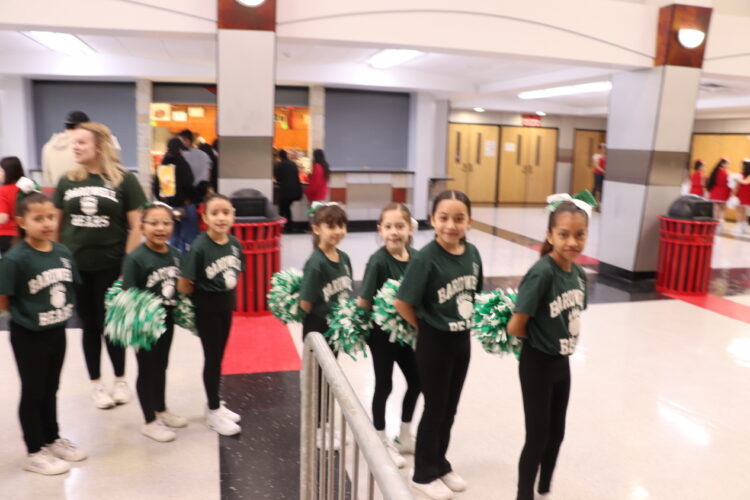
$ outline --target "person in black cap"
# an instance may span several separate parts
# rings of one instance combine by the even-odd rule
[[[76,110],[69,112],[64,122],[65,131],[60,133],[55,133],[42,148],[42,160],[43,182],[47,187],[56,187],[60,178],[73,168],[76,164],[73,157],[72,148],[72,132],[78,124],[90,121],[88,115],[82,111]]]

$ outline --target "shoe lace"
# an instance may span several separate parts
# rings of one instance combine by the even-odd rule
[[[74,449],[76,448],[74,444],[69,440],[65,438],[59,438],[53,443],[60,447],[68,449]]]

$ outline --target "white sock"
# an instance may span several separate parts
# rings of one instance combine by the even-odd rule
[[[402,422],[400,428],[399,439],[400,441],[404,441],[406,439],[411,438],[411,431],[410,433],[411,426],[411,422]]]

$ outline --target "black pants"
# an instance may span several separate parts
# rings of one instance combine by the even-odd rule
[[[10,326],[10,339],[21,381],[21,399],[19,407],[19,417],[28,453],[36,453],[45,445],[53,442],[59,438],[57,418],[56,395],[66,350],[65,325],[42,331],[31,331],[11,321]]]
[[[149,351],[142,349],[136,352],[136,356],[138,364],[138,376],[136,384],[136,389],[146,423],[154,421],[156,417],[154,412],[162,412],[166,410],[165,399],[166,373],[173,336],[174,325],[172,312],[170,307],[166,320],[166,330]]]
[[[470,360],[470,340],[469,331],[449,332],[438,330],[420,320],[415,356],[424,399],[424,411],[418,429],[415,454],[414,482],[426,484],[452,471],[452,468],[446,457],[451,431]]]
[[[525,343],[520,357],[519,370],[525,416],[526,438],[519,462],[518,500],[533,500],[534,496],[533,490],[537,472],[540,472],[538,493],[548,493],[559,450],[564,437],[566,414],[570,390],[570,372],[568,356],[554,356],[543,353]]]
[[[97,271],[80,271],[82,283],[76,287],[77,311],[83,325],[83,332],[82,339],[84,354],[90,379],[97,380],[101,377],[100,367],[101,361],[101,348],[104,326],[105,313],[104,296],[106,291],[120,275],[121,265]],[[112,363],[115,376],[120,377],[124,376],[125,370],[125,348],[114,345],[105,337],[105,342],[110,359]]]
[[[0,235],[0,256],[5,254],[11,247],[13,243],[14,237],[9,235]]]
[[[220,407],[219,391],[221,376],[221,366],[231,327],[233,310],[235,303],[235,292],[204,292],[196,291],[193,295],[194,304],[196,313],[196,324],[204,353],[203,381],[208,401],[209,409],[214,410]]]
[[[317,332],[324,334],[328,329],[328,324],[326,319],[312,313],[308,313],[303,322],[303,341],[310,332]],[[318,409],[317,420],[317,424],[320,425],[321,419],[322,403],[322,383],[323,379],[322,370],[318,368],[318,379],[321,383],[318,385],[317,402]],[[338,352],[329,344],[330,347],[335,357],[338,357]],[[329,403],[325,410],[325,414],[327,415],[330,408],[330,400]]]
[[[392,390],[392,378],[394,362],[398,364],[407,382],[407,390],[403,398],[401,418],[402,422],[411,422],[420,390],[419,378],[414,351],[411,347],[402,345],[396,342],[389,342],[389,334],[382,331],[379,327],[374,326],[368,339],[368,344],[372,353],[375,376],[375,386],[372,404],[372,413],[375,430],[385,430],[385,410],[387,400]]]
[[[292,204],[295,200],[288,198],[281,197],[279,200],[279,212],[280,216],[287,219],[286,228],[288,232],[292,231],[293,220],[292,216],[291,207]]]

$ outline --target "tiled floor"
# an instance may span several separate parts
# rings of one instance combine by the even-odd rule
[[[750,384],[750,324],[677,300],[664,299],[647,288],[630,290],[598,278],[592,265],[592,304],[584,316],[584,327],[578,351],[571,359],[573,381],[566,439],[563,444],[550,500],[745,500],[750,498],[750,482],[745,477],[750,464]],[[244,415],[242,437],[219,439],[201,423],[204,401],[200,375],[203,359],[198,339],[179,331],[172,352],[168,385],[169,407],[192,420],[174,443],[156,444],[137,433],[142,418],[136,401],[109,411],[95,410],[90,402],[78,330],[69,330],[67,356],[60,393],[60,418],[64,434],[85,447],[91,457],[63,477],[40,477],[20,470],[23,448],[16,413],[19,385],[7,337],[0,340],[0,494],[0,499],[139,499],[293,498],[298,476],[296,426],[299,391],[295,372],[228,376],[225,385],[224,398]],[[470,369],[448,453],[455,468],[469,480],[470,489],[456,498],[484,500],[513,500],[517,461],[524,435],[516,359],[488,355],[474,342]],[[468,236],[481,252],[489,287],[515,283],[537,259],[537,253],[523,245],[474,229]],[[728,237],[716,238],[712,291],[749,308],[750,242]],[[479,222],[534,240],[543,239],[546,215],[539,209],[478,209],[474,215]],[[340,362],[364,405],[368,409],[374,385],[370,358],[351,359],[341,355]],[[355,280],[361,279],[368,256],[379,246],[374,233],[349,233],[341,248],[351,256]],[[310,235],[283,236],[282,267],[302,267],[311,249]],[[397,433],[403,377],[397,373],[386,419],[390,434]],[[596,215],[587,254],[596,259]],[[420,231],[414,245],[419,248],[433,237],[431,231]],[[136,361],[130,356],[128,376],[133,387]],[[301,335],[298,325],[289,332],[298,347]],[[105,374],[111,373],[105,360]]]

